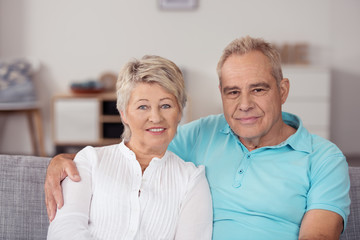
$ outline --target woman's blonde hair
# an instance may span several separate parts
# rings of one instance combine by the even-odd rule
[[[116,86],[117,96],[117,108],[119,112],[123,112],[125,114],[130,97],[133,90],[138,83],[148,83],[152,84],[154,83],[158,84],[171,94],[175,96],[178,105],[181,112],[185,106],[187,97],[186,95],[183,74],[176,64],[169,60],[159,56],[151,55],[146,55],[139,60],[134,59],[125,64],[122,68],[119,74]],[[131,132],[129,126],[123,122],[124,128],[122,138],[127,141],[131,138]]]

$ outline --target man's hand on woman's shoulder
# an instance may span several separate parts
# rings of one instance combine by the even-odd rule
[[[59,154],[52,158],[50,162],[47,170],[45,182],[44,186],[45,194],[45,200],[47,209],[47,213],[50,221],[52,221],[54,218],[58,207],[59,209],[64,205],[61,186],[60,184],[63,179],[67,176],[73,181],[80,181],[80,177],[78,171],[74,162],[73,161],[75,154]]]

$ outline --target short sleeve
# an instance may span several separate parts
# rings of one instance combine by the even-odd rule
[[[350,209],[350,199],[349,195],[350,183],[348,167],[345,157],[342,153],[332,154],[333,155],[326,154],[317,157],[325,159],[317,164],[314,164],[310,174],[311,184],[307,200],[307,211],[314,209],[322,209],[331,211],[339,214],[344,219],[344,229],[345,229]]]

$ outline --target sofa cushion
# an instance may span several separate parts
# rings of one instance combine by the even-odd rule
[[[48,226],[49,226],[44,197],[44,183],[47,166],[50,158],[27,156],[20,156],[0,155],[0,239],[6,239],[37,240],[46,239]],[[355,240],[360,239],[360,167],[350,167],[349,170],[351,182],[350,196],[351,200],[350,214],[347,227],[340,240]]]
[[[0,239],[46,239],[48,226],[49,225],[44,198],[44,181],[46,173],[46,169],[50,158],[27,156],[20,156],[0,155],[0,206],[1,210],[0,219]]]

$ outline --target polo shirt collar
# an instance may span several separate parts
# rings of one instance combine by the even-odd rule
[[[226,134],[233,133],[233,132],[230,127],[226,120],[224,121],[226,122],[224,122],[222,127],[220,128],[220,132],[224,134]],[[225,119],[224,115],[222,115],[222,118]]]
[[[308,153],[312,152],[312,139],[311,135],[308,131],[303,125],[302,121],[301,120],[298,116],[289,113],[283,112],[282,115],[283,121],[288,125],[296,129],[296,132],[287,139],[284,143],[289,145],[294,149],[298,151],[303,151]]]
[[[290,146],[295,150],[299,151],[308,152],[308,153],[312,152],[311,138],[311,134],[307,131],[303,124],[301,120],[298,116],[286,112],[282,112],[282,117],[284,122],[288,125],[296,129],[296,132],[292,135],[285,141],[276,146],[272,146],[275,148],[278,147],[282,147],[286,145]],[[221,116],[224,120],[223,126],[220,128],[220,132],[224,134],[232,134],[237,137],[235,133],[232,130],[229,125],[226,121],[224,115]]]

